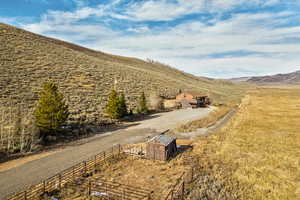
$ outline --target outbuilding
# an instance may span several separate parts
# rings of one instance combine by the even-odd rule
[[[182,108],[191,108],[204,107],[210,104],[211,103],[210,100],[207,95],[202,94],[197,92],[183,92],[185,93],[181,93],[176,96],[176,101],[180,103]]]
[[[147,142],[146,149],[146,157],[147,159],[158,160],[166,161],[167,160],[170,158],[177,152],[176,139],[166,135],[162,134],[154,137]]]

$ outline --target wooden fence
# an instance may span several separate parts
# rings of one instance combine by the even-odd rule
[[[100,153],[86,161],[77,164],[49,178],[38,184],[31,186],[25,190],[16,194],[15,194],[8,198],[8,200],[23,200],[40,199],[41,195],[46,194],[44,193],[49,193],[55,190],[61,190],[64,185],[68,183],[72,182],[83,176],[87,175],[95,171],[97,167],[106,162],[108,158],[112,158],[120,156],[122,149],[120,145],[116,145],[118,146],[113,147],[109,150]]]
[[[143,145],[123,145],[122,148],[122,152],[123,152],[128,155],[141,157],[145,158],[146,152],[146,147]]]
[[[154,193],[150,190],[138,187],[129,186],[127,185],[101,179],[100,179],[89,182],[88,187],[88,194],[91,196],[96,196],[101,197],[107,199],[114,199],[131,200],[135,200],[152,199],[152,193]]]
[[[192,167],[191,169],[184,172],[170,190],[167,194],[165,198],[165,200],[182,200],[185,198],[186,194],[186,187],[189,183],[193,182],[193,181],[195,177],[194,173],[194,169]]]
[[[104,165],[110,158],[118,158],[121,154],[134,155],[140,155],[135,152],[131,151],[128,152],[127,146],[117,145],[108,150],[100,153],[85,161],[79,163],[45,180],[38,184],[29,187],[23,191],[15,194],[8,198],[8,200],[37,200],[41,199],[41,195],[48,194],[56,190],[62,190],[67,183],[72,183],[81,178],[89,175],[95,172],[99,166]],[[103,199],[121,199],[127,200],[135,199],[133,200],[152,199],[153,197],[153,192],[147,189],[136,187],[126,185],[101,179],[96,179],[84,184],[80,187],[84,187],[85,193],[92,196],[97,196]],[[179,200],[184,199],[185,194],[186,184],[191,182],[194,178],[192,169],[183,173],[168,193],[165,200]]]

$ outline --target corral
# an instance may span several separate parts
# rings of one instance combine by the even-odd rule
[[[62,200],[69,200],[74,199],[78,200],[89,199],[168,199],[182,199],[185,193],[185,188],[184,186],[191,169],[184,161],[182,153],[175,158],[168,162],[148,160],[144,159],[136,154],[130,154],[126,152],[123,146],[118,145],[110,150],[99,154],[92,158],[68,169],[44,181],[10,197],[9,200],[32,199],[45,199],[54,198]]]
[[[98,178],[103,178],[106,180],[122,183],[127,185],[138,186],[142,188],[147,188],[153,190],[153,199],[163,199],[172,188],[174,184],[188,168],[187,166],[175,164],[176,161],[165,162],[159,161],[155,161],[132,156],[128,156],[117,162],[112,165],[101,168],[99,172],[93,177]]]

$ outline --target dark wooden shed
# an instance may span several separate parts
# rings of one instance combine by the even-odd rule
[[[166,135],[159,135],[154,137],[147,142],[146,149],[146,158],[156,160],[160,160],[164,161],[167,160],[174,155],[177,151],[176,139]]]

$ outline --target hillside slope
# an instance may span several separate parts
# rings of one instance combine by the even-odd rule
[[[102,114],[107,98],[109,92],[113,86],[114,80],[118,80],[117,89],[125,92],[131,108],[134,108],[138,96],[144,90],[148,96],[151,91],[155,91],[162,95],[169,96],[174,96],[180,90],[190,89],[208,93],[213,97],[214,101],[219,103],[230,102],[242,93],[239,86],[223,80],[214,80],[202,77],[197,77],[158,63],[148,62],[138,59],[112,55],[89,49],[69,43],[35,34],[4,24],[0,24],[0,105],[6,107],[11,106],[15,107],[18,103],[22,105],[22,110],[27,110],[32,108],[38,97],[38,92],[41,87],[43,82],[49,80],[56,82],[64,94],[72,112],[71,118],[77,119],[82,115],[90,121],[97,121]]]

